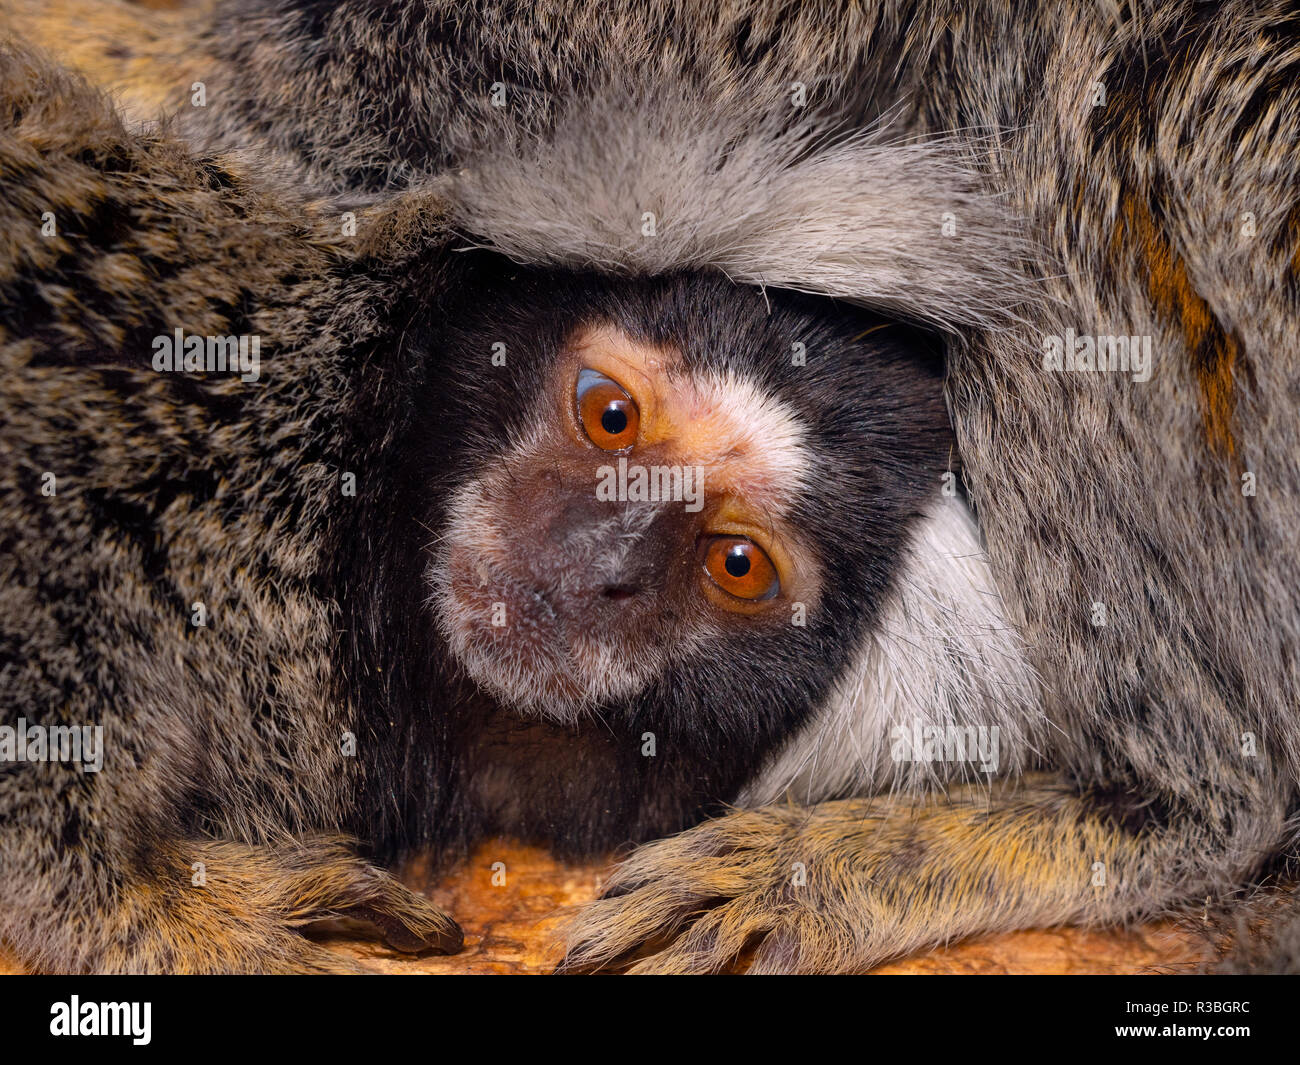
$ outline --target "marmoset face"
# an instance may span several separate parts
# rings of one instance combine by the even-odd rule
[[[794,721],[814,707],[875,616],[913,522],[938,491],[952,451],[938,365],[912,331],[827,300],[736,286],[717,276],[691,275],[648,281],[616,281],[512,268],[475,274],[437,347],[443,408],[437,430],[453,459],[441,477],[445,499],[429,569],[431,604],[454,659],[487,693],[521,713],[571,721],[586,713],[631,713],[650,720],[731,717],[738,729],[766,730],[745,708]]]

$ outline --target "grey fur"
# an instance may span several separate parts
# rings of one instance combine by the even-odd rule
[[[463,232],[519,260],[645,275],[690,268],[715,268],[738,282],[788,288],[844,298],[953,330],[966,326],[998,327],[1026,296],[1026,279],[1018,272],[1015,227],[997,201],[983,191],[956,143],[938,139],[901,144],[884,129],[828,143],[828,131],[815,120],[789,126],[796,112],[787,101],[766,112],[753,106],[720,107],[700,92],[661,90],[653,95],[607,85],[566,110],[551,131],[536,143],[509,136],[453,172],[445,190],[453,221]],[[944,235],[945,219],[957,233]]]
[[[164,134],[127,132],[104,96],[23,45],[0,41],[0,150],[6,172],[0,256],[0,540],[0,724],[102,726],[105,746],[102,770],[5,758],[0,765],[0,935],[27,965],[65,971],[347,971],[356,967],[293,933],[293,925],[333,912],[385,912],[420,940],[455,928],[427,903],[360,859],[336,837],[364,775],[342,749],[344,733],[358,729],[356,708],[333,696],[329,673],[339,605],[313,586],[322,562],[322,530],[340,515],[337,421],[330,414],[346,393],[345,346],[381,336],[395,287],[376,274],[353,274],[331,217],[319,218],[300,200],[236,178],[220,159],[196,158]],[[181,383],[150,368],[150,338],[181,325],[192,335],[263,335],[262,376],[255,387],[223,374]],[[397,241],[385,243],[385,255],[404,256]],[[197,783],[202,799],[182,798]]]

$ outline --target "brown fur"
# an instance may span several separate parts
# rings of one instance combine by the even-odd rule
[[[643,970],[712,971],[756,937],[759,970],[852,970],[959,935],[1065,921],[1118,922],[1250,884],[1293,848],[1300,760],[1296,504],[1299,215],[1296,204],[1300,50],[1294,13],[1283,3],[1062,4],[1032,11],[1000,3],[783,6],[759,0],[715,10],[692,3],[617,6],[555,1],[529,10],[484,9],[444,32],[452,10],[432,4],[408,8],[410,41],[374,21],[366,4],[341,4],[322,32],[331,47],[309,57],[284,43],[303,21],[228,3],[200,34],[220,109],[180,116],[195,143],[263,148],[261,161],[340,198],[382,196],[409,185],[452,183],[449,171],[504,129],[527,145],[617,56],[635,78],[684,69],[724,110],[738,99],[777,99],[799,78],[850,128],[887,111],[909,137],[957,130],[972,164],[1030,237],[1018,324],[981,320],[948,339],[949,395],[962,463],[1004,598],[1044,680],[1044,757],[1058,781],[932,797],[871,797],[733,813],[637,852],[614,880],[616,893],[577,918],[568,966],[603,966],[656,940],[665,950],[641,963]],[[336,248],[275,216],[244,224],[245,190],[219,190],[171,144],[157,141],[135,170],[157,169],[169,209],[209,230],[200,288],[249,299],[302,349],[312,350],[290,275],[331,276]],[[143,286],[153,248],[168,249],[177,225],[153,224],[140,239],[151,248],[107,250],[78,268],[80,281],[117,301],[107,314],[68,296],[56,247],[12,239],[3,277],[42,276],[50,320],[4,338],[11,360],[60,338],[112,337],[155,299],[221,325],[225,318],[186,281]],[[1153,336],[1158,374],[1145,388],[1115,377],[1045,373],[1038,357],[1042,334],[1110,329]],[[21,182],[4,233],[21,234],[53,192],[76,217],[131,186],[67,150],[66,192]],[[367,301],[384,302],[383,284],[325,282],[320,305],[341,305],[330,335],[371,336]],[[437,194],[426,189],[387,213],[384,232],[411,250],[437,229]],[[95,120],[90,143],[123,141],[103,109],[64,82],[50,96],[80,100],[53,126]],[[92,418],[61,382],[35,374],[21,386],[75,426]],[[485,88],[508,67],[512,106],[503,116],[489,107]],[[59,541],[31,565],[76,570],[78,550]],[[43,435],[15,403],[13,446]],[[329,618],[314,602],[303,607],[305,629],[323,633]],[[266,829],[259,812],[225,827],[249,837]],[[789,884],[794,861],[807,867],[806,893]],[[917,298],[903,311],[932,321],[932,308]],[[160,188],[129,202],[139,220]],[[1257,495],[1242,494],[1242,473],[1258,477]],[[1108,88],[1104,106],[1089,104],[1095,82]],[[38,158],[34,133],[13,150]],[[1240,232],[1243,211],[1256,217],[1255,236]],[[1243,733],[1259,741],[1255,757],[1242,755]],[[1091,621],[1094,602],[1107,607],[1107,625]],[[12,614],[43,620],[23,601]],[[167,186],[179,166],[186,193]],[[132,460],[108,449],[105,466]],[[21,497],[31,480],[2,487]]]
[[[312,589],[319,526],[339,492],[329,453],[300,451],[321,413],[315,398],[341,334],[357,340],[374,329],[385,286],[347,281],[348,259],[331,217],[235,178],[218,158],[197,158],[164,135],[130,135],[100,93],[28,51],[0,44],[0,145],[6,193],[0,206],[0,367],[6,380],[0,423],[0,504],[6,519],[0,566],[0,654],[5,674],[5,723],[102,724],[108,751],[102,774],[58,763],[5,765],[0,771],[0,931],[29,965],[67,971],[337,971],[349,968],[293,932],[305,922],[343,913],[375,920],[398,945],[451,950],[459,940],[454,924],[428,903],[364,861],[339,836],[357,764],[338,752],[352,709],[320,698],[327,682],[334,607]],[[148,368],[149,336],[181,323],[195,333],[263,332],[274,338],[275,385],[242,395],[230,381],[180,385]],[[178,780],[206,780],[202,809],[178,803]],[[270,646],[286,668],[263,673],[242,650]],[[188,513],[185,520],[150,522],[167,507],[158,492]],[[205,603],[210,624],[196,629],[189,620],[194,601]],[[320,356],[290,365],[281,353],[295,349]],[[46,211],[55,216],[57,234],[38,237]],[[245,464],[240,456],[262,452],[272,466]],[[45,472],[55,474],[54,495],[40,492]],[[247,578],[254,568],[272,576],[260,585]],[[206,867],[203,884],[192,881],[196,861]],[[281,749],[285,730],[298,746]]]

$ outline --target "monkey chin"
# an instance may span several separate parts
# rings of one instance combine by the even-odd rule
[[[432,601],[439,627],[454,661],[483,689],[503,706],[522,715],[572,725],[612,700],[627,699],[644,687],[654,666],[587,618],[570,616],[546,595],[509,576],[468,563],[457,550],[431,571]]]

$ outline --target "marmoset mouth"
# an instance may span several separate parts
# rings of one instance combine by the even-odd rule
[[[644,666],[635,669],[631,664],[648,658],[618,636],[615,624],[624,629],[637,625],[627,612],[652,610],[633,584],[610,584],[592,588],[588,594],[577,596],[554,581],[548,584],[534,575],[518,576],[474,557],[476,552],[465,544],[450,549],[434,580],[438,620],[454,656],[476,683],[513,708],[569,720],[579,708],[615,696],[633,694],[643,683]]]

